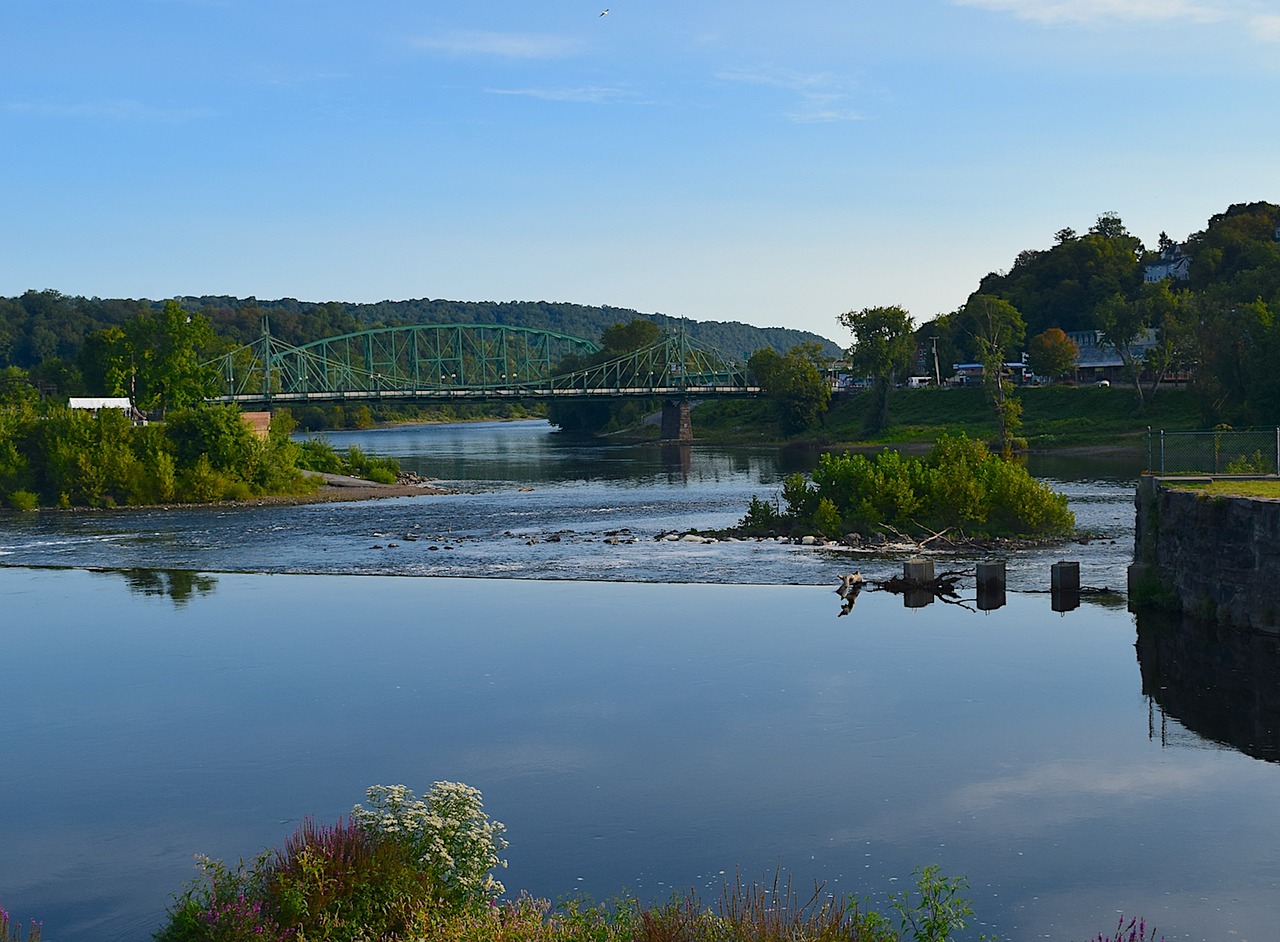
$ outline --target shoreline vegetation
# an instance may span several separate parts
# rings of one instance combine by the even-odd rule
[[[728,532],[737,537],[784,537],[834,541],[851,548],[881,545],[891,540],[923,546],[932,542],[938,547],[989,546],[995,541],[1041,542],[1067,539],[1075,534],[1075,516],[1067,507],[1067,498],[1032,477],[1023,466],[992,454],[984,443],[962,434],[941,436],[927,454],[919,458],[887,448],[875,455],[822,453],[811,477],[796,473],[787,477],[773,503],[753,495],[744,517]]]
[[[257,434],[234,407],[196,404],[174,411],[163,422],[136,426],[121,409],[100,409],[96,413],[59,406],[37,407],[33,400],[0,410],[0,506],[21,512],[42,509],[78,510],[185,505],[253,505],[271,503],[305,503],[442,492],[415,475],[402,473],[396,459],[371,455],[354,445],[340,452],[324,437],[292,440],[293,421],[286,409],[276,414],[266,435]]]
[[[935,864],[916,869],[913,889],[888,895],[884,912],[871,909],[865,899],[833,893],[816,881],[811,891],[798,889],[779,864],[773,876],[747,883],[740,872],[725,880],[717,905],[706,905],[694,889],[654,904],[625,893],[604,904],[573,895],[556,904],[521,893],[510,900],[492,871],[507,865],[499,855],[508,847],[504,826],[484,813],[480,791],[461,782],[435,782],[421,799],[402,785],[374,785],[366,790],[367,807],[359,804],[331,826],[308,816],[280,848],[263,850],[251,863],[232,866],[198,856],[199,876],[175,896],[165,923],[152,935],[156,942],[247,942],[251,940],[347,942],[369,939],[445,942],[954,942],[975,920],[966,880],[944,875]],[[1090,936],[1091,942],[1158,942],[1142,920],[1121,918],[1114,934]],[[34,923],[28,942],[38,941],[40,928]]]

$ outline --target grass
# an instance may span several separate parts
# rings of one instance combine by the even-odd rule
[[[1213,480],[1175,481],[1165,479],[1162,483],[1166,486],[1199,491],[1208,496],[1231,496],[1270,499],[1280,499],[1280,480],[1247,480],[1217,479]]]

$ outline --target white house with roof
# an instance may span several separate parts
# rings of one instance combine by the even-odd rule
[[[1144,266],[1144,282],[1150,284],[1157,283],[1166,279],[1178,281],[1185,281],[1189,279],[1191,259],[1186,253],[1183,245],[1169,245],[1162,250],[1159,259]]]

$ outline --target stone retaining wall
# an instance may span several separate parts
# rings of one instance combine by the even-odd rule
[[[1164,478],[1144,476],[1138,485],[1134,565],[1130,574],[1130,598],[1156,586],[1174,598],[1184,611],[1221,623],[1280,633],[1280,500],[1211,496],[1193,490],[1166,486]],[[1210,480],[1180,477],[1176,481]]]

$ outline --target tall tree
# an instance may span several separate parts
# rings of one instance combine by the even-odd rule
[[[1122,361],[1126,373],[1134,384],[1140,410],[1145,407],[1144,391],[1139,380],[1142,364],[1134,354],[1134,345],[1145,333],[1148,327],[1146,307],[1138,301],[1127,299],[1117,293],[1097,308],[1097,318],[1103,341],[1115,349]]]
[[[877,431],[889,425],[889,399],[897,376],[906,375],[915,349],[911,315],[901,306],[882,307],[868,307],[856,312],[850,311],[839,316],[839,322],[853,333],[853,342],[848,352],[854,373],[874,377],[877,400],[871,423],[872,430]]]
[[[1007,459],[1012,457],[1013,441],[1021,427],[1021,402],[1012,395],[1013,388],[1005,363],[1008,356],[1022,344],[1026,328],[1021,313],[1011,304],[1003,299],[982,294],[974,294],[959,313],[959,324],[973,339],[984,368],[984,382],[995,409],[1001,455]]]
[[[156,410],[162,415],[171,410],[191,405],[216,392],[216,371],[201,363],[213,354],[217,342],[210,323],[203,315],[187,313],[176,301],[166,301],[161,311],[143,313],[124,325],[122,354],[128,356],[130,363],[135,404],[146,411]]]
[[[830,385],[822,372],[827,360],[819,343],[805,343],[794,347],[782,356],[770,347],[759,349],[748,361],[748,367],[775,408],[783,432],[789,435],[805,430],[821,417],[826,410],[831,394]]]
[[[553,401],[548,404],[548,420],[567,433],[593,435],[604,431],[610,424],[619,425],[639,420],[649,405],[644,402],[614,402],[601,400],[597,401]],[[604,330],[601,336],[601,351],[587,357],[570,354],[555,366],[555,373],[573,372],[591,367],[636,351],[658,340],[661,335],[661,328],[653,322],[642,318],[634,318],[629,322],[614,324]]]

